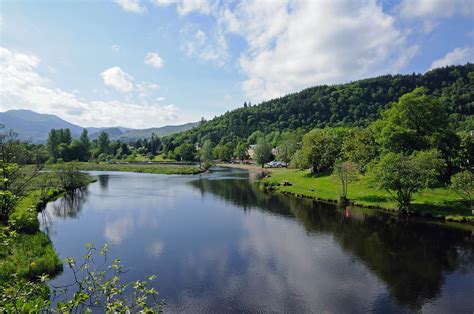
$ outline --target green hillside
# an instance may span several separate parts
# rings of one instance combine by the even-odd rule
[[[263,102],[255,106],[242,107],[226,113],[190,130],[172,136],[167,140],[175,145],[188,141],[202,143],[206,139],[210,139],[214,143],[234,141],[239,138],[246,138],[256,130],[266,133],[277,131],[293,130],[299,128],[307,131],[314,128],[322,128],[328,126],[365,126],[370,122],[378,118],[381,111],[387,108],[391,102],[397,101],[399,97],[411,91],[417,87],[426,87],[429,93],[440,98],[441,102],[445,104],[448,109],[451,119],[457,126],[474,113],[474,64],[468,64],[461,66],[453,66],[436,69],[423,74],[397,75],[388,75],[337,85],[327,85],[312,87],[293,94]]]

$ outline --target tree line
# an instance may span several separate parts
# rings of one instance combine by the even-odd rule
[[[422,75],[418,74],[402,75],[387,75],[353,82],[345,84],[316,86],[293,94],[263,102],[259,105],[245,106],[226,113],[209,121],[205,121],[191,130],[167,136],[167,143],[166,151],[173,151],[177,147],[185,143],[202,145],[208,140],[215,144],[228,145],[235,149],[239,141],[247,139],[255,132],[261,132],[267,134],[277,132],[282,133],[299,129],[307,132],[315,128],[336,127],[365,127],[380,117],[381,113],[388,108],[402,96],[418,87],[424,87],[428,95],[435,96],[447,111],[449,121],[455,129],[469,130],[474,112],[474,64],[468,64],[461,66],[451,66],[432,70]]]

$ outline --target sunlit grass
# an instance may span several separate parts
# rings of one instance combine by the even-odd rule
[[[195,166],[189,165],[180,165],[158,164],[115,164],[103,162],[99,163],[91,162],[76,162],[74,163],[69,163],[77,167],[77,169],[81,170],[96,171],[112,171],[133,172],[146,173],[169,174],[195,174],[203,172],[203,169]],[[46,168],[50,170],[55,170],[59,169],[64,165],[58,164],[50,165]]]
[[[336,178],[328,175],[318,176],[313,176],[307,171],[302,171],[291,169],[273,169],[269,178],[263,179],[266,181],[280,183],[276,190],[282,192],[287,192],[304,196],[325,199],[337,200],[339,197],[340,186]],[[443,216],[450,219],[458,220],[463,218],[473,220],[474,218],[469,207],[463,203],[460,197],[453,191],[446,188],[437,188],[433,189],[425,189],[414,195],[413,204],[413,208],[418,212],[423,213],[428,213],[434,216]],[[363,176],[356,182],[350,184],[347,197],[356,204],[367,206],[373,206],[392,210],[396,208],[396,202],[393,200],[388,192],[374,188],[369,177]],[[292,186],[284,186],[280,184],[286,181],[290,182]]]

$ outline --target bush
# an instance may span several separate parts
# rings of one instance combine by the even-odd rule
[[[146,281],[136,281],[128,283],[123,283],[120,276],[125,272],[118,258],[109,263],[107,259],[107,246],[103,247],[97,254],[102,255],[103,262],[95,264],[99,257],[96,253],[97,249],[92,244],[88,244],[86,253],[82,262],[70,257],[66,258],[66,262],[69,269],[74,275],[74,282],[61,287],[55,287],[51,294],[57,302],[54,307],[48,299],[48,289],[44,283],[49,279],[47,275],[40,275],[29,281],[22,279],[19,274],[5,276],[8,280],[0,280],[0,312],[17,312],[21,313],[38,312],[78,313],[97,311],[109,313],[150,313],[161,312],[162,303],[158,298],[158,291],[154,288],[148,286],[157,276],[149,276]],[[74,292],[72,296],[68,296],[68,291]]]
[[[18,201],[18,197],[17,197],[12,193],[9,191],[0,191],[0,222],[4,223],[8,221],[9,215],[16,205]]]
[[[465,201],[470,202],[472,207],[473,198],[474,192],[474,175],[470,170],[465,170],[452,176],[451,181],[451,188],[457,192]]]
[[[11,213],[9,220],[9,224],[13,226],[13,228],[19,232],[29,233],[33,233],[39,230],[39,222],[37,218],[37,212],[34,207],[30,207],[23,210],[16,210]]]
[[[85,187],[89,183],[89,179],[87,175],[81,172],[74,168],[64,168],[58,172],[58,177],[60,186],[63,190],[68,192],[76,190]]]

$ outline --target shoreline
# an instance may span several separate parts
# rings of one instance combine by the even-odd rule
[[[144,164],[112,164],[106,163],[84,162],[69,162],[62,164],[54,164],[46,166],[46,170],[57,170],[66,165],[74,167],[78,170],[87,171],[110,171],[125,172],[146,173],[157,174],[174,175],[172,174],[181,175],[193,175],[205,172],[207,169],[195,166],[185,165],[159,164],[160,163]]]
[[[246,170],[250,172],[256,172],[263,173],[267,175],[272,173],[271,168],[262,168],[261,166],[254,164],[240,164],[222,163],[218,163],[214,165],[217,166],[226,168],[230,168]]]
[[[338,199],[327,194],[336,194],[340,192],[333,190],[330,185],[323,181],[318,181],[317,178],[294,178],[284,174],[291,169],[279,171],[282,168],[272,169],[267,168],[265,177],[261,181],[262,186],[267,192],[280,194],[285,196],[311,200],[324,203],[335,204],[339,203]],[[464,210],[449,209],[441,204],[431,203],[419,202],[412,205],[419,208],[406,213],[408,216],[412,216],[427,220],[431,220],[460,223],[464,225],[474,226],[474,216],[468,213],[460,213]],[[383,206],[376,203],[362,203],[357,201],[360,195],[355,200],[354,197],[348,199],[347,205],[363,208],[372,209],[387,213],[396,214],[399,211],[388,202]],[[290,181],[290,186],[285,186],[281,183],[285,181]],[[297,179],[305,180],[307,182],[299,182]],[[306,187],[309,181],[311,188]],[[234,168],[247,169],[238,166]],[[361,189],[366,193],[368,190]],[[325,190],[322,191],[323,186]]]

